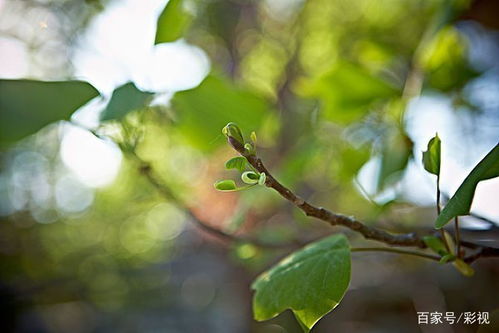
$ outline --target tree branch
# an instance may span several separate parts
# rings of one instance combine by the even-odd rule
[[[274,189],[282,196],[299,208],[308,216],[314,217],[333,225],[341,225],[360,233],[367,239],[371,239],[395,246],[410,246],[427,248],[421,238],[414,233],[395,235],[379,229],[367,226],[352,217],[334,213],[321,207],[315,207],[298,196],[275,179],[266,168],[260,158],[248,152],[241,143],[229,136],[228,141],[235,150],[247,159],[250,164],[259,172],[265,172],[266,176],[265,185]],[[219,238],[229,241],[250,243],[256,246],[273,249],[295,247],[303,244],[294,243],[290,244],[279,244],[263,242],[257,239],[234,235],[213,227],[197,218],[189,207],[182,202],[159,178],[148,163],[144,161],[133,151],[128,151],[133,158],[139,165],[139,170],[158,191],[166,199],[181,207],[198,227]],[[499,249],[485,246],[461,240],[461,246],[476,250],[476,252],[464,258],[464,262],[471,263],[482,257],[499,257]],[[352,248],[353,251],[380,251],[419,256],[435,260],[437,256],[429,255],[423,253],[390,248]],[[84,128],[100,139],[105,139],[95,131]]]
[[[295,194],[274,178],[264,165],[260,158],[255,155],[251,154],[245,149],[241,143],[229,136],[228,140],[232,147],[240,154],[245,157],[248,161],[258,172],[266,174],[266,186],[272,188],[282,196],[304,212],[308,216],[313,217],[326,222],[333,226],[337,225],[341,225],[361,234],[367,239],[375,240],[393,246],[410,246],[422,248],[426,248],[426,245],[420,237],[414,233],[402,234],[392,234],[380,229],[368,226],[357,220],[353,217],[340,214],[334,213],[324,208],[314,206]]]

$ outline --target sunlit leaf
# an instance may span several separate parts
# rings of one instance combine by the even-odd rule
[[[253,301],[254,318],[260,321],[272,318],[287,309],[291,309],[297,318],[307,330],[311,329],[317,322],[321,318],[337,306],[348,288],[350,277],[350,250],[348,242],[345,236],[339,233],[311,244],[285,258],[272,268],[259,276],[251,286],[256,291]]]
[[[460,88],[479,74],[468,62],[467,57],[467,41],[455,27],[449,26],[439,31],[425,49],[420,59],[422,68],[427,72],[427,84],[434,88],[444,91],[449,91]]]
[[[229,160],[225,163],[225,168],[228,169],[236,169],[242,172],[245,170],[247,161],[245,157],[239,156],[238,157],[234,157]]]
[[[93,86],[86,82],[80,81],[65,81],[51,82],[28,80],[0,80],[0,144],[9,144],[36,132],[50,123],[60,120],[65,120],[69,119],[72,113],[93,98],[100,94]]]
[[[155,40],[155,44],[170,42],[172,42],[182,37],[185,31],[189,26],[192,20],[192,15],[187,11],[185,9],[183,0],[169,0],[159,17],[157,23],[156,35]]]
[[[427,151],[423,152],[423,164],[425,169],[429,172],[438,176],[440,172],[441,156],[441,141],[437,134],[429,141]]]
[[[485,180],[499,176],[499,145],[496,145],[475,167],[466,178],[442,210],[435,223],[435,228],[441,228],[453,218],[457,216],[469,214],[471,207],[475,191],[477,186],[480,181]]]
[[[101,121],[114,120],[118,120],[124,117],[130,112],[141,108],[147,105],[152,100],[153,93],[139,90],[131,81],[115,89],[107,106],[101,115]]]

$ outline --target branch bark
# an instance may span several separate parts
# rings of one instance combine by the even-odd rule
[[[401,246],[425,248],[427,247],[422,238],[415,233],[397,234],[392,233],[373,227],[368,226],[352,217],[336,213],[321,207],[316,207],[294,193],[275,179],[265,166],[260,158],[254,154],[249,153],[240,142],[229,136],[228,139],[229,144],[242,156],[246,158],[251,165],[259,172],[264,172],[266,176],[266,180],[265,185],[275,190],[282,196],[304,212],[308,216],[316,218],[332,225],[341,225],[361,234],[367,239],[378,241],[393,246]],[[468,248],[477,250],[474,254],[465,258],[466,262],[470,263],[481,257],[499,257],[499,249],[461,241],[460,244]]]
[[[229,136],[228,140],[231,145],[240,155],[245,157],[248,161],[258,172],[266,174],[266,180],[265,185],[275,190],[282,196],[304,212],[308,216],[313,217],[328,223],[333,226],[340,225],[348,228],[363,235],[367,239],[378,241],[393,246],[409,246],[423,248],[427,248],[422,239],[416,233],[398,234],[392,234],[380,229],[368,226],[352,217],[336,213],[322,207],[316,207],[294,193],[289,189],[276,180],[264,165],[260,158],[255,155],[251,154],[245,149],[243,145],[233,138]]]

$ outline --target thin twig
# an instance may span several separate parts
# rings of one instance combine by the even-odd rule
[[[480,258],[484,258],[489,257],[487,258],[494,257],[499,257],[499,248],[484,247],[480,247],[477,252],[464,258],[464,261],[469,264],[473,263],[475,261]]]
[[[388,252],[407,255],[416,256],[436,261],[440,261],[440,257],[438,256],[420,252],[401,249],[388,247],[368,247],[354,248],[356,247],[352,248],[351,249],[352,252]]]

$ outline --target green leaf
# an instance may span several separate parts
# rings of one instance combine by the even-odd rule
[[[441,157],[441,141],[437,134],[429,141],[427,151],[423,152],[423,163],[425,170],[435,175],[439,176],[440,171]]]
[[[377,102],[384,101],[392,97],[398,96],[399,90],[384,80],[372,74],[364,68],[358,65],[347,62],[337,62],[330,71],[316,79],[311,81],[304,81],[297,85],[298,93],[305,97],[317,98],[322,102],[323,112],[326,118],[336,122],[347,123],[357,120],[368,112],[372,104]]]
[[[185,10],[184,4],[184,0],[170,0],[165,7],[158,19],[155,40],[155,44],[170,42],[172,42],[182,37],[185,31],[189,26],[192,20],[192,15]]]
[[[221,181],[217,181],[214,185],[217,190],[222,191],[234,191],[238,188],[233,180],[219,180]]]
[[[291,309],[299,321],[309,331],[317,322],[321,318],[337,306],[347,290],[350,279],[350,249],[347,238],[342,234],[337,234],[313,243],[300,250],[293,253],[281,261],[272,268],[259,276],[251,286],[256,291],[253,301],[253,310],[255,319],[260,321],[272,318],[287,309]]]
[[[115,89],[107,106],[101,115],[101,121],[118,120],[124,117],[130,112],[141,108],[147,105],[150,101],[152,99],[153,93],[139,90],[131,81]]]
[[[446,205],[436,220],[435,225],[436,229],[441,228],[453,218],[457,216],[469,214],[475,191],[477,186],[480,181],[485,180],[499,176],[499,145],[496,145],[475,167],[465,179]]]
[[[229,160],[225,163],[225,168],[228,169],[236,169],[242,172],[245,170],[247,161],[245,157],[239,156],[238,157],[234,157]]]
[[[270,105],[267,101],[248,91],[235,87],[230,81],[210,74],[199,86],[193,89],[176,93],[172,99],[171,104],[176,114],[179,131],[190,143],[204,150],[212,150],[227,141],[221,139],[221,135],[217,136],[221,129],[232,121],[238,124],[243,132],[249,133],[251,129],[258,128],[264,117],[270,110]]]
[[[424,243],[431,249],[436,253],[440,255],[444,255],[448,253],[448,252],[444,244],[438,237],[432,236],[424,236],[423,239]]]
[[[73,112],[95,97],[99,96],[99,92],[89,83],[81,81],[62,81],[52,82],[28,80],[0,80],[0,145],[9,144],[34,133],[50,123],[61,120],[68,120]]]

